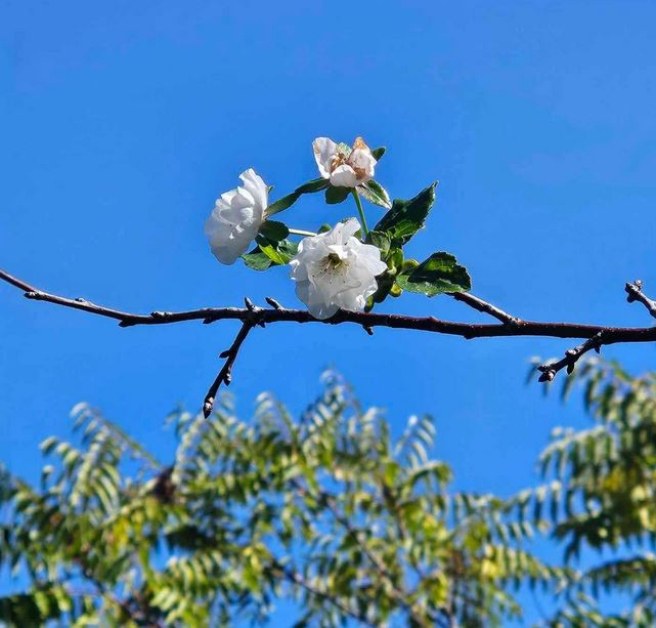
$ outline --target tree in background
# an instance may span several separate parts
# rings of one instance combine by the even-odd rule
[[[226,398],[209,421],[179,410],[168,418],[178,439],[174,459],[163,464],[89,406],[79,405],[73,413],[80,446],[52,437],[42,443],[43,453],[55,461],[44,467],[38,489],[5,472],[2,479],[2,537],[0,543],[0,569],[14,573],[16,592],[0,599],[0,619],[11,625],[38,625],[54,620],[73,625],[232,625],[239,621],[263,622],[283,599],[290,607],[290,624],[332,626],[351,621],[365,625],[462,626],[500,625],[523,614],[517,592],[533,588],[545,599],[543,626],[653,626],[656,613],[654,464],[656,460],[656,374],[633,378],[615,364],[590,359],[562,391],[566,394],[580,380],[593,426],[581,431],[557,429],[540,459],[544,483],[506,499],[453,491],[448,464],[428,458],[436,431],[429,417],[412,417],[402,437],[394,440],[378,408],[362,409],[347,384],[335,372],[326,374],[324,392],[296,422],[273,396],[262,394],[252,423],[240,422]],[[562,565],[548,566],[530,550],[533,535],[551,538],[564,549]],[[581,567],[578,556],[591,549],[598,552]]]
[[[450,491],[450,467],[427,456],[435,433],[430,417],[413,417],[400,439],[391,439],[388,425],[377,408],[362,409],[348,387],[335,373],[328,373],[323,394],[296,422],[275,398],[262,394],[252,423],[239,421],[226,401],[209,420],[180,411],[169,417],[178,439],[174,460],[160,463],[140,445],[85,404],[73,411],[81,446],[51,437],[42,442],[42,452],[55,461],[44,468],[38,489],[6,473],[2,483],[3,510],[0,566],[15,573],[18,592],[0,599],[0,618],[11,625],[34,626],[54,619],[70,625],[232,625],[241,620],[264,621],[278,599],[293,599],[296,625],[337,626],[350,619],[366,625],[403,624],[418,626],[497,625],[522,611],[512,592],[524,584],[552,589],[564,580],[564,570],[548,568],[524,547],[534,527],[527,521],[512,520],[513,504],[495,497]]]

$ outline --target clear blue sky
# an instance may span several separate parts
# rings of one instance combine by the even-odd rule
[[[623,283],[639,277],[656,291],[653,226],[656,201],[656,6],[649,2],[323,2],[110,2],[3,0],[0,17],[0,266],[42,287],[136,311],[240,304],[245,295],[260,303],[270,294],[289,306],[297,304],[286,269],[259,274],[240,266],[221,267],[209,253],[202,226],[218,194],[234,186],[239,172],[252,166],[281,194],[316,175],[310,144],[318,134],[350,141],[357,135],[389,148],[377,175],[395,197],[408,197],[437,178],[440,182],[435,215],[410,248],[418,258],[436,250],[452,250],[473,274],[474,292],[525,318],[637,325],[649,323],[644,310],[624,303]],[[252,333],[239,359],[232,388],[243,416],[250,414],[256,393],[270,389],[298,410],[319,391],[318,377],[324,366],[335,365],[354,383],[364,402],[384,406],[397,430],[410,412],[434,413],[439,435],[437,455],[453,465],[459,487],[509,494],[533,481],[533,463],[554,425],[582,423],[578,402],[564,409],[523,382],[529,356],[561,354],[568,342],[536,339],[465,340],[381,329],[371,339],[360,328],[278,325]],[[170,450],[170,436],[161,432],[162,417],[178,403],[197,409],[236,329],[231,323],[120,330],[110,321],[25,300],[10,286],[0,286],[0,458],[13,470],[34,479],[42,463],[35,447],[47,434],[68,434],[70,408],[80,400],[90,401],[159,453]],[[448,300],[406,296],[382,309],[474,321],[466,307]],[[311,228],[342,216],[316,200],[306,201],[285,215],[298,227]],[[656,356],[652,346],[608,348],[635,370],[653,368]]]

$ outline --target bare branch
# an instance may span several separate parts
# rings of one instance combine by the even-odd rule
[[[220,358],[226,358],[218,374],[207,392],[203,406],[203,413],[206,418],[210,416],[219,387],[223,384],[229,387],[232,380],[232,369],[242,344],[253,327],[259,323],[258,318],[262,308],[256,308],[249,299],[246,299],[246,307],[251,312],[252,318],[245,320],[242,324],[230,347],[221,353]]]
[[[625,290],[627,293],[627,301],[630,303],[635,301],[639,301],[645,306],[652,317],[656,318],[656,301],[647,297],[642,291],[643,286],[641,280],[636,280],[635,282],[625,284]]]
[[[509,314],[497,307],[470,293],[464,292],[447,293],[456,300],[463,302],[479,312],[485,313],[508,325],[519,325],[522,323],[521,319],[515,317]]]
[[[602,345],[612,343],[605,340],[604,331],[602,330],[575,348],[566,350],[564,357],[558,361],[536,367],[542,373],[537,381],[544,382],[548,382],[552,381],[561,369],[566,368],[568,375],[572,373],[576,363],[584,354],[594,349],[598,354]]]

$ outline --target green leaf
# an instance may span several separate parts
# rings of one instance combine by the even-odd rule
[[[386,151],[386,147],[382,146],[371,150],[371,152],[374,158],[378,161],[382,158]]]
[[[310,193],[314,193],[322,190],[328,187],[329,183],[327,179],[321,177],[312,180],[298,187],[294,192],[300,194]]]
[[[454,256],[445,252],[436,252],[409,273],[403,273],[397,277],[397,282],[404,290],[426,294],[428,297],[447,292],[463,292],[471,289],[471,280],[467,271],[464,267],[458,264]]]
[[[358,188],[358,189],[364,198],[373,204],[389,209],[393,206],[387,192],[379,183],[372,179]]]
[[[345,187],[332,187],[327,188],[325,194],[325,199],[327,204],[338,204],[343,202],[349,195],[351,191],[351,188]]]
[[[289,234],[289,229],[284,223],[276,221],[268,220],[261,225],[259,232],[261,234],[268,240],[272,242],[279,242],[285,239]]]
[[[296,253],[298,248],[297,244],[287,240],[283,240],[279,242],[273,242],[262,236],[258,236],[256,240],[262,253],[267,257],[275,264],[280,265],[284,265],[288,263]]]
[[[378,286],[376,292],[367,299],[367,303],[364,310],[367,312],[371,311],[376,303],[382,303],[389,294],[394,284],[394,275],[388,272],[386,272],[376,277],[377,285]]]
[[[251,251],[242,255],[241,257],[248,268],[259,271],[267,270],[272,265],[272,261],[266,254],[262,252],[259,246],[257,246]]]
[[[381,252],[381,257],[385,259],[390,250],[391,242],[389,234],[385,232],[375,231],[370,231],[367,237],[367,243],[371,244],[377,247]]]
[[[378,231],[384,231],[389,232],[391,238],[404,244],[423,226],[427,216],[435,200],[435,189],[437,184],[435,183],[420,192],[417,196],[408,201],[396,199],[393,203],[392,207],[378,223],[374,229]]]
[[[303,194],[317,192],[327,188],[329,184],[328,180],[321,178],[316,178],[300,186],[293,192],[288,195],[281,198],[269,206],[266,210],[266,216],[271,216],[287,209],[293,205]]]

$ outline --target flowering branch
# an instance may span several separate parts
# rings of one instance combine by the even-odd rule
[[[240,320],[242,325],[230,348],[220,355],[227,360],[205,398],[204,413],[209,413],[220,384],[229,382],[231,371],[243,342],[253,327],[280,322],[319,323],[334,325],[350,323],[369,329],[384,327],[460,336],[466,339],[526,336],[562,338],[580,338],[586,340],[581,345],[568,351],[561,361],[541,366],[542,381],[551,381],[561,369],[566,368],[570,372],[580,357],[589,350],[616,343],[639,343],[656,341],[656,327],[617,327],[561,322],[544,322],[519,319],[469,293],[452,293],[452,297],[480,312],[488,314],[499,320],[501,324],[486,324],[445,321],[434,317],[419,317],[404,315],[340,310],[328,319],[315,319],[308,311],[285,308],[273,299],[266,299],[271,308],[260,308],[247,301],[245,307],[204,308],[177,312],[155,311],[149,314],[131,313],[93,303],[83,298],[70,298],[44,291],[0,269],[0,279],[24,292],[24,297],[82,311],[95,315],[116,320],[121,327],[170,324],[198,320],[206,324],[224,320]],[[640,291],[645,300],[651,301]]]

